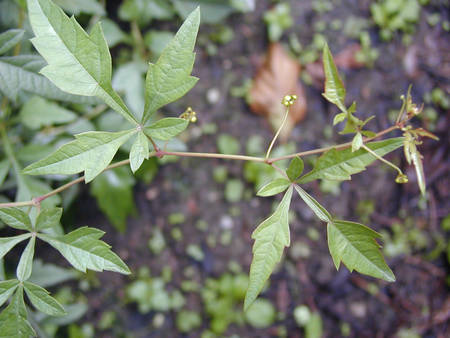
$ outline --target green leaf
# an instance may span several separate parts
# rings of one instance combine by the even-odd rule
[[[38,237],[48,243],[56,249],[77,269],[85,273],[87,268],[96,271],[101,271],[106,270],[125,274],[129,274],[130,270],[118,256],[110,250],[110,246],[99,239],[104,235],[103,231],[94,228],[82,227],[62,236],[55,237],[44,234],[38,234]]]
[[[61,107],[38,96],[34,96],[23,105],[20,111],[20,121],[26,126],[31,129],[38,129],[44,126],[49,126],[71,122],[77,119],[77,115],[71,111]]]
[[[4,54],[18,43],[20,42],[22,38],[25,31],[21,29],[10,29],[0,34],[0,55]]]
[[[5,223],[11,227],[15,228],[15,229],[32,231],[31,221],[28,215],[19,208],[0,208],[0,219]]]
[[[35,337],[36,335],[35,331],[27,320],[27,312],[24,301],[23,296],[23,290],[22,286],[19,286],[16,291],[9,305],[0,314],[0,337],[28,338],[31,336]]]
[[[15,245],[31,237],[31,233],[26,233],[28,234],[17,235],[19,236],[8,237],[4,237],[0,238],[0,259],[2,259],[4,255],[10,251]]]
[[[32,236],[22,254],[17,267],[16,274],[18,279],[22,282],[26,280],[31,276],[33,259],[34,255],[35,245],[35,241],[36,237]]]
[[[135,181],[130,171],[127,167],[122,167],[106,171],[91,183],[91,192],[95,197],[100,208],[106,215],[111,223],[120,231],[124,231],[126,227],[126,220],[129,215],[135,213],[135,202],[133,196],[133,188]]]
[[[87,183],[91,181],[106,168],[113,158],[120,146],[126,142],[136,132],[136,128],[124,131],[112,133],[108,132],[89,132],[76,135],[76,139],[64,145],[47,157],[25,168],[23,172],[26,174],[36,175],[57,174],[74,174],[85,171],[85,182]]]
[[[180,133],[185,130],[189,123],[186,119],[178,118],[164,118],[154,123],[149,126],[144,128],[144,132],[149,136],[153,138],[161,140],[166,141],[171,139]]]
[[[61,304],[57,300],[50,296],[48,291],[41,287],[35,284],[28,282],[24,282],[24,288],[27,295],[29,299],[36,309],[51,316],[61,316],[66,315],[66,312]]]
[[[140,131],[137,136],[131,148],[130,155],[130,166],[133,173],[134,173],[139,169],[142,164],[144,160],[149,158],[149,143],[146,135],[141,131]]]
[[[62,90],[72,94],[91,96],[96,96],[102,99],[113,109],[118,112],[133,124],[137,122],[116,92],[111,87],[111,58],[108,47],[99,22],[94,26],[89,36],[73,17],[69,18],[59,7],[49,0],[28,0],[29,19],[35,36],[31,41],[35,47],[48,63],[40,72]]]
[[[18,286],[19,282],[16,278],[11,280],[1,281],[0,284],[0,306],[2,306],[9,298],[14,292]]]
[[[154,112],[165,105],[174,101],[185,95],[196,83],[198,79],[190,75],[192,71],[195,58],[193,51],[200,22],[200,11],[198,7],[189,16],[178,31],[173,39],[167,46],[155,64],[150,63],[147,74],[146,81],[146,86],[145,105],[143,119],[144,124]]]
[[[282,200],[273,214],[259,225],[253,232],[252,237],[255,241],[253,248],[253,258],[250,269],[249,284],[245,298],[244,305],[244,310],[247,310],[257,297],[273,270],[275,266],[281,259],[284,248],[290,245],[290,237],[288,219],[288,214],[292,193],[292,187],[290,187],[285,194]]]
[[[6,160],[0,161],[0,186],[2,185],[5,179],[8,174],[10,167],[10,163],[8,159],[4,159]]]
[[[284,191],[288,188],[291,183],[290,181],[284,178],[278,178],[274,180],[263,186],[257,193],[258,196],[266,197],[267,196],[271,196],[275,195]]]
[[[288,177],[291,181],[295,181],[302,173],[304,168],[304,164],[302,159],[300,157],[296,157],[291,160],[291,161],[288,168],[287,167],[286,173]]]
[[[365,170],[365,167],[376,161],[376,157],[375,157],[363,149],[354,152],[349,148],[342,150],[337,150],[333,148],[319,157],[313,169],[298,180],[298,183],[305,183],[313,181],[317,179],[338,180],[350,180],[352,174],[355,174]],[[366,146],[380,156],[383,156],[403,145],[403,137],[398,137],[376,142],[367,143]]]
[[[395,282],[395,277],[393,273],[387,265],[381,253],[379,244],[375,240],[381,237],[381,235],[367,227],[361,224],[352,222],[336,220],[328,223],[327,229],[328,243],[329,249],[335,265],[338,270],[341,260],[350,271],[356,270],[360,273],[383,279],[389,282]]]
[[[362,134],[359,132],[357,132],[352,141],[352,147],[351,145],[352,152],[354,152],[360,149],[363,144]]]
[[[98,100],[96,98],[69,94],[64,92],[59,89],[45,77],[36,73],[38,69],[45,65],[45,61],[38,55],[20,55],[11,57],[0,57],[0,91],[11,100],[16,102],[20,91],[24,91],[32,93],[51,99],[77,103],[95,104]]]
[[[315,214],[319,219],[325,222],[330,222],[332,221],[332,217],[328,211],[319,203],[303,189],[297,185],[295,185],[295,188],[299,195],[308,206]]]
[[[323,48],[323,65],[325,76],[325,91],[323,95],[326,99],[337,106],[342,112],[347,112],[345,105],[345,101],[346,91],[342,81],[340,78],[331,53],[326,42]]]
[[[59,225],[63,210],[62,208],[42,208],[36,220],[36,226],[35,224],[36,231],[41,231],[45,229],[51,228]]]

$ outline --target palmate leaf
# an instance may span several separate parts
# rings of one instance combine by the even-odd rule
[[[130,122],[136,123],[135,118],[125,105],[117,93],[111,87],[111,58],[108,47],[99,22],[94,26],[89,36],[73,17],[69,18],[59,7],[49,0],[27,0],[30,23],[36,36],[31,42],[48,63],[40,72],[62,90],[72,94],[98,97],[105,101],[111,108],[118,112]]]
[[[306,183],[317,179],[338,180],[350,180],[352,174],[355,174],[365,170],[366,167],[376,160],[376,158],[365,150],[363,149],[353,152],[351,148],[346,148],[348,149],[340,150],[332,149],[320,156],[317,161],[313,169],[298,180],[298,183]],[[403,137],[398,137],[376,142],[367,143],[366,146],[380,156],[383,156],[403,145]]]
[[[143,119],[144,124],[154,112],[165,105],[174,101],[185,95],[196,83],[199,80],[191,75],[195,57],[193,51],[200,22],[200,11],[198,7],[187,18],[174,37],[164,50],[155,64],[150,63],[146,78],[146,84],[145,105]]]
[[[178,118],[164,118],[144,128],[144,133],[153,138],[160,140],[167,141],[171,139],[179,134],[186,129],[189,123],[186,119]]]
[[[57,300],[50,296],[48,291],[41,287],[35,284],[28,282],[24,282],[24,286],[25,292],[33,305],[40,311],[49,315],[54,316],[62,316],[66,314],[66,313],[63,307]]]
[[[63,236],[56,237],[44,234],[38,234],[38,237],[48,243],[56,249],[77,269],[85,273],[87,269],[98,271],[106,270],[125,274],[129,274],[130,270],[118,256],[110,250],[110,246],[99,239],[104,235],[103,231],[93,228],[85,227],[81,227]]]
[[[28,338],[31,336],[35,337],[36,333],[27,320],[27,312],[24,301],[23,296],[23,287],[19,286],[16,291],[10,303],[0,314],[0,337]]]
[[[336,268],[338,269],[341,261],[345,264],[350,271],[356,270],[360,273],[383,279],[389,282],[395,282],[395,276],[387,265],[380,251],[380,247],[376,241],[381,235],[367,227],[361,224],[347,221],[334,220],[327,225],[328,246]]]
[[[290,245],[290,237],[288,219],[288,213],[293,189],[291,186],[286,192],[282,200],[273,214],[259,225],[253,232],[252,237],[255,241],[253,248],[253,258],[250,269],[249,284],[245,298],[244,305],[244,311],[254,302],[273,270],[275,266],[281,259],[284,248]]]
[[[91,181],[106,168],[113,158],[120,146],[126,142],[138,130],[133,129],[124,131],[112,133],[108,132],[88,132],[76,135],[76,139],[64,145],[46,158],[32,164],[24,169],[24,173],[34,175],[57,174],[74,174],[84,171],[86,184]]]
[[[361,273],[386,280],[391,282],[396,280],[394,275],[385,262],[376,239],[381,237],[380,234],[361,224],[347,221],[334,220],[329,212],[312,197],[296,184],[295,187],[300,196],[316,215],[321,220],[327,223],[328,244],[331,256],[336,267],[338,269],[341,261],[348,267],[350,271],[355,270]]]
[[[98,102],[97,98],[69,94],[62,91],[51,82],[47,78],[36,73],[37,69],[41,68],[45,65],[45,61],[38,55],[20,55],[12,57],[0,57],[0,92],[16,103],[19,93],[22,91],[33,93],[47,98],[69,102],[79,103],[94,104]]]

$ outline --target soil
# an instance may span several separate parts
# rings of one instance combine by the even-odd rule
[[[441,138],[439,142],[425,140],[422,148],[429,197],[426,209],[419,207],[419,194],[413,169],[402,160],[400,164],[410,176],[410,184],[398,185],[394,183],[395,173],[381,164],[370,167],[367,171],[342,184],[337,195],[322,192],[318,183],[307,184],[306,189],[337,217],[360,222],[362,217],[356,211],[357,201],[368,200],[374,202],[375,210],[365,223],[376,230],[390,230],[392,225],[406,217],[413,217],[415,225],[425,232],[428,242],[427,248],[387,259],[397,278],[396,283],[388,283],[350,272],[344,267],[336,272],[327,248],[325,225],[316,220],[300,199],[294,198],[292,205],[295,214],[290,224],[292,241],[309,245],[310,256],[298,259],[288,248],[282,263],[272,276],[270,286],[261,296],[270,300],[285,316],[266,329],[255,329],[247,325],[230,325],[225,336],[254,337],[276,337],[279,327],[286,327],[287,337],[302,337],[304,331],[295,324],[293,309],[303,303],[320,312],[326,337],[342,336],[342,323],[350,325],[350,337],[393,337],[400,328],[412,328],[425,337],[444,337],[449,335],[450,296],[446,280],[449,268],[445,253],[431,261],[424,258],[435,246],[431,233],[447,236],[439,226],[449,209],[448,112],[437,109],[439,114],[434,132]],[[76,223],[96,226],[106,231],[105,239],[135,273],[142,266],[150,267],[152,276],[159,276],[163,267],[169,265],[174,276],[166,288],[179,290],[187,267],[194,270],[195,279],[202,285],[207,277],[217,278],[226,271],[230,261],[238,262],[247,274],[251,260],[251,232],[270,212],[275,199],[251,197],[236,203],[228,203],[223,195],[224,185],[214,181],[212,171],[216,165],[226,165],[231,178],[243,178],[243,163],[204,159],[184,159],[162,166],[153,181],[147,185],[140,183],[134,188],[138,216],[129,219],[126,231],[122,234],[117,233],[99,211],[92,197],[86,191],[75,207],[84,211],[77,216]],[[266,30],[262,17],[271,2],[259,0],[256,12],[228,17],[225,24],[234,30],[234,40],[219,47],[217,56],[208,56],[204,48],[198,46],[194,74],[201,79],[195,88],[178,103],[167,108],[169,114],[183,111],[185,106],[192,106],[199,116],[199,123],[192,128],[186,141],[190,151],[216,152],[216,135],[206,135],[198,132],[205,123],[215,123],[221,133],[231,134],[242,143],[241,151],[251,135],[260,135],[268,142],[273,134],[265,118],[252,114],[243,99],[229,95],[230,87],[239,85],[253,76],[268,46]],[[412,83],[412,95],[418,102],[436,86],[449,91],[449,35],[438,26],[432,27],[424,20],[430,13],[440,11],[443,20],[449,18],[444,5],[424,7],[411,44],[405,48],[398,34],[391,43],[381,42],[376,26],[369,29],[373,46],[379,50],[380,56],[372,69],[367,67],[343,71],[349,100],[356,100],[362,117],[377,115],[370,128],[380,130],[389,126],[388,112],[401,106],[399,98]],[[199,293],[185,293],[188,309],[200,312],[203,318],[202,328],[185,335],[180,335],[175,326],[175,312],[166,312],[163,325],[158,328],[151,327],[155,312],[140,315],[135,304],[124,304],[124,290],[131,277],[106,272],[97,275],[102,285],[88,292],[90,309],[86,317],[91,322],[99,321],[104,311],[114,311],[118,316],[116,326],[136,337],[197,337],[210,325]],[[291,139],[300,151],[348,140],[335,132],[330,140],[324,137],[324,128],[331,123],[336,110],[321,97],[322,88],[305,85],[308,104],[307,117],[293,129]],[[304,47],[311,42],[316,20],[340,19],[345,22],[351,16],[369,18],[371,1],[338,1],[332,11],[321,16],[312,10],[310,1],[291,1],[295,25],[288,31],[295,33]],[[337,53],[356,41],[337,31],[325,30],[332,52]],[[158,257],[151,253],[147,243],[155,227],[161,228],[168,246]],[[186,219],[179,227],[183,234],[183,241],[173,241],[167,217],[174,212],[182,212]],[[212,234],[218,238],[223,231],[225,217],[232,232],[231,245],[208,246],[207,237]],[[185,254],[187,244],[199,244],[206,256],[200,264]],[[219,91],[220,97],[217,103],[209,104],[205,94],[213,88]],[[117,329],[100,332],[97,337],[119,336]],[[209,226],[207,233],[200,230],[195,225],[200,220],[206,221]],[[319,232],[319,240],[313,240],[309,235],[311,227]],[[399,150],[388,158],[398,162],[402,154]],[[254,186],[243,180],[246,190],[254,191]],[[229,217],[232,206],[241,215]],[[212,27],[202,26],[200,34],[206,34]],[[374,284],[379,292],[371,292]]]

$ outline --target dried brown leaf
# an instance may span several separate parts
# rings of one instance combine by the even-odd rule
[[[295,124],[304,118],[306,111],[306,99],[303,87],[298,81],[301,68],[299,63],[288,55],[282,46],[278,43],[272,43],[269,47],[264,63],[258,70],[256,75],[253,80],[252,88],[250,90],[250,109],[256,114],[264,116],[268,119],[274,130],[277,130],[281,123],[285,113],[285,107],[281,103],[284,96],[294,94],[298,96],[298,100],[290,107],[289,118],[280,135],[282,140],[286,140]]]

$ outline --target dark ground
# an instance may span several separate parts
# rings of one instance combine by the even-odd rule
[[[305,186],[329,211],[347,220],[362,221],[356,210],[359,201],[373,201],[376,210],[364,222],[375,230],[389,230],[393,223],[409,218],[426,236],[427,244],[424,248],[387,259],[398,280],[391,284],[349,272],[344,267],[336,272],[327,248],[325,226],[317,221],[301,201],[294,198],[292,206],[296,216],[290,223],[292,242],[309,246],[310,254],[305,258],[298,258],[287,248],[282,264],[272,276],[270,287],[260,296],[270,300],[285,316],[268,329],[258,330],[248,326],[230,325],[226,337],[236,334],[241,337],[274,337],[279,327],[284,326],[289,337],[301,337],[303,333],[292,318],[295,306],[305,304],[321,313],[326,338],[340,336],[342,322],[350,324],[351,337],[392,337],[401,328],[412,328],[425,337],[445,337],[449,332],[450,301],[446,278],[449,266],[444,252],[431,261],[424,257],[435,248],[434,233],[448,239],[439,224],[449,211],[448,112],[440,111],[435,132],[442,139],[438,142],[425,140],[422,150],[429,195],[427,209],[419,208],[419,194],[413,168],[406,168],[411,183],[404,185],[394,184],[394,172],[379,164],[341,184],[338,195],[323,193],[317,182]],[[76,207],[82,211],[76,223],[97,226],[107,232],[105,239],[130,267],[134,271],[143,266],[148,266],[153,276],[159,276],[164,265],[172,268],[173,277],[166,289],[179,289],[186,266],[195,270],[194,277],[202,286],[206,277],[218,278],[227,268],[230,261],[238,262],[246,274],[251,260],[251,231],[269,213],[274,200],[252,197],[237,203],[227,203],[223,195],[224,185],[214,182],[211,169],[220,164],[227,166],[231,178],[243,178],[243,163],[203,159],[183,159],[176,163],[162,166],[151,185],[138,184],[134,191],[139,216],[130,219],[125,234],[118,234],[100,213],[87,191]],[[191,127],[187,144],[190,151],[217,152],[215,136],[196,133],[205,123],[215,122],[220,132],[229,133],[242,142],[241,151],[251,135],[262,135],[268,143],[272,134],[267,122],[261,117],[251,114],[244,100],[229,96],[229,88],[253,76],[258,62],[267,49],[267,38],[261,14],[269,7],[269,1],[258,1],[256,13],[232,16],[225,23],[234,29],[235,37],[231,42],[219,48],[217,56],[209,57],[202,48],[198,48],[194,74],[200,78],[198,85],[179,103],[168,111],[191,105],[200,116],[197,126]],[[345,71],[345,80],[349,100],[356,100],[360,111],[377,115],[370,128],[380,130],[389,126],[388,110],[400,108],[399,96],[413,83],[412,95],[420,103],[425,94],[437,86],[449,92],[449,53],[448,34],[438,27],[431,27],[423,20],[429,12],[441,10],[430,6],[422,9],[422,19],[409,47],[402,46],[399,35],[390,44],[380,41],[376,27],[369,28],[373,45],[381,53],[374,67]],[[94,322],[100,318],[103,311],[112,310],[118,314],[117,327],[138,337],[171,337],[182,336],[175,329],[175,312],[165,313],[164,325],[152,329],[153,312],[144,315],[139,313],[135,304],[124,304],[124,288],[130,278],[112,273],[100,273],[98,277],[103,287],[90,291],[88,320]],[[291,139],[300,151],[347,140],[335,132],[333,138],[325,140],[323,128],[330,124],[336,110],[321,97],[321,89],[306,85],[308,105],[307,118],[294,129]],[[297,34],[302,44],[308,45],[314,32],[313,24],[319,15],[312,11],[309,2],[291,1],[295,24],[291,31]],[[370,1],[343,1],[334,10],[321,16],[322,21],[332,17],[345,20],[351,15],[368,18]],[[217,238],[223,230],[220,223],[232,207],[239,209],[240,216],[232,216],[232,240],[230,245],[207,246],[207,235],[214,234]],[[168,247],[158,256],[152,255],[147,243],[155,227],[159,227],[165,236]],[[167,218],[172,212],[183,212],[186,220],[180,225],[183,241],[173,241]],[[354,41],[337,31],[326,30],[325,34],[335,54]],[[188,308],[202,313],[204,330],[209,326],[199,293],[185,293]],[[200,245],[206,255],[200,264],[185,254],[185,247],[192,243]],[[206,91],[215,87],[222,95],[214,106],[206,101]],[[405,57],[412,54],[416,74],[412,77],[405,72]],[[209,224],[208,232],[200,231],[195,225],[200,218]],[[120,329],[99,332],[98,337],[117,336]],[[319,230],[319,240],[313,240],[308,234],[311,228]],[[185,336],[198,337],[203,330],[196,330]],[[402,151],[397,151],[390,159],[400,159]],[[372,284],[377,286],[378,292],[370,294]],[[245,182],[245,188],[253,191],[253,185]],[[200,35],[210,28],[202,25]]]

